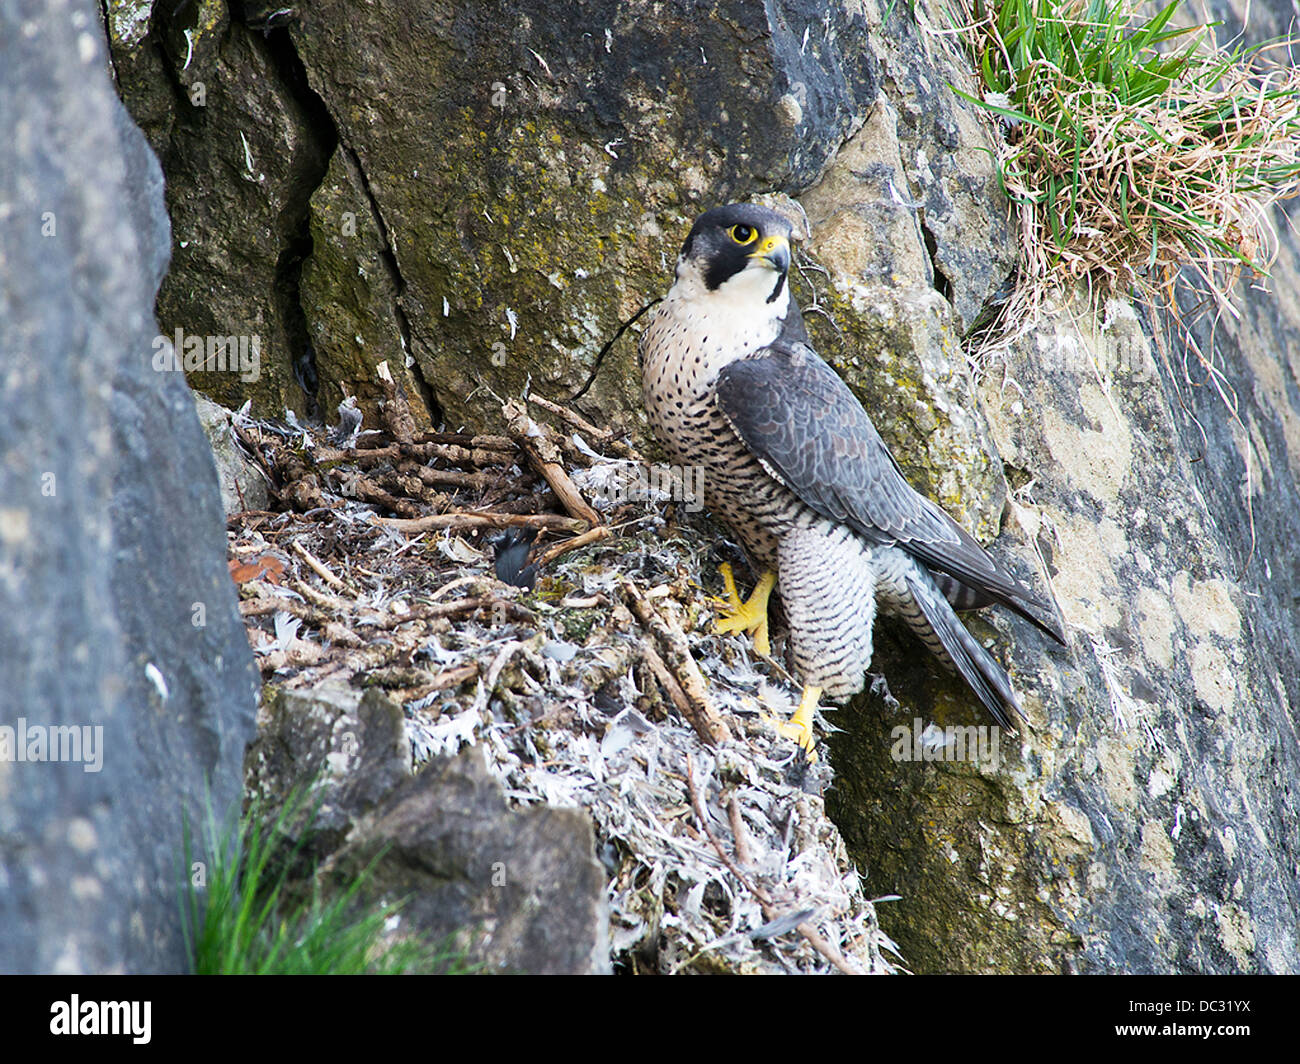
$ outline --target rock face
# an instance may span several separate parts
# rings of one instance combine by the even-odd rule
[[[700,209],[722,199],[810,184],[877,94],[863,11],[796,0],[761,5],[730,0],[706,20],[693,4],[592,0],[560,14],[547,3],[387,0],[359,7],[345,0],[300,5],[288,18],[265,20],[280,4],[245,3],[242,22],[228,22],[220,0],[207,0],[180,11],[154,10],[151,36],[136,38],[124,20],[113,36],[120,69],[141,71],[156,40],[185,96],[162,122],[158,76],[123,83],[124,93],[164,157],[179,248],[158,310],[165,330],[203,318],[194,302],[216,289],[221,294],[204,313],[240,321],[273,322],[272,289],[296,287],[278,265],[311,251],[294,294],[307,320],[304,336],[277,338],[266,380],[247,390],[263,414],[286,402],[302,411],[310,396],[295,393],[284,366],[315,364],[323,409],[332,410],[345,389],[374,389],[366,368],[384,358],[456,424],[496,407],[467,398],[479,383],[503,393],[519,391],[529,375],[557,395],[575,391],[602,345],[663,281],[683,228]],[[627,423],[635,368],[629,343],[598,383],[593,406]],[[309,243],[289,232],[311,194]],[[207,89],[203,106],[190,103],[197,82]],[[335,152],[322,181],[315,160]]]
[[[570,393],[619,322],[667,287],[672,260],[693,215],[704,206],[761,192],[783,193],[811,224],[804,269],[793,281],[818,346],[857,390],[908,475],[984,541],[1023,579],[1053,596],[1070,631],[1067,650],[994,611],[969,622],[1009,665],[1031,721],[1019,737],[1000,736],[996,764],[928,760],[892,730],[982,723],[967,693],[884,626],[876,658],[895,701],[869,698],[837,719],[835,812],[874,893],[902,895],[880,915],[910,966],[921,971],[1300,971],[1295,708],[1300,702],[1300,637],[1293,594],[1300,463],[1300,310],[1295,247],[1285,243],[1270,295],[1250,293],[1243,318],[1198,335],[1219,375],[1185,371],[1178,337],[1152,348],[1152,325],[1118,302],[1091,316],[1063,312],[972,376],[961,337],[1015,265],[1014,230],[985,152],[992,130],[946,86],[976,90],[930,5],[855,3],[720,3],[706,16],[688,2],[547,4],[323,0],[272,16],[273,4],[245,3],[236,19],[210,0],[112,27],[119,85],[165,159],[180,240],[160,313],[165,332],[194,320],[268,322],[273,367],[248,395],[306,410],[311,392],[327,410],[348,390],[366,402],[373,363],[384,359],[435,420],[480,424],[479,383],[513,395],[528,381],[552,399]],[[640,422],[632,344],[616,347],[582,408],[600,423],[636,429]],[[200,81],[215,104],[190,101]]]
[[[1299,763],[1290,713],[1297,666],[1292,594],[1267,575],[1293,566],[1287,541],[1259,538],[1250,564],[1243,454],[1222,401],[1186,384],[1180,368],[1158,365],[1131,306],[1114,301],[1103,319],[1078,331],[1065,315],[1018,343],[980,390],[992,438],[1015,484],[1008,513],[1021,560],[1041,554],[1050,589],[1070,631],[1068,654],[1021,626],[992,618],[1031,723],[1018,741],[1003,736],[994,764],[926,763],[914,752],[889,756],[892,726],[976,723],[968,711],[953,711],[943,687],[890,669],[888,643],[882,654],[900,710],[857,715],[839,745],[847,764],[833,813],[876,884],[910,882],[913,892],[883,924],[922,970],[1191,972],[1294,971],[1298,970],[1295,814]],[[1284,500],[1294,495],[1283,426],[1297,414],[1248,400],[1242,418],[1255,425],[1256,469],[1271,462]],[[1240,358],[1237,387],[1249,385],[1248,358]],[[912,696],[925,688],[939,692],[932,706]]]
[[[481,749],[468,749],[455,758],[433,759],[356,830],[329,870],[341,887],[351,882],[362,869],[374,866],[374,888],[387,896],[409,898],[401,919],[433,942],[450,938],[490,972],[523,974],[610,974],[609,933],[604,871],[595,859],[592,820],[583,810],[541,807],[508,811],[500,784],[488,772]]]
[[[182,860],[182,816],[199,823],[207,796],[218,810],[237,798],[243,749],[252,732],[257,680],[226,569],[223,520],[213,463],[181,374],[155,371],[154,296],[167,265],[170,239],[158,163],[113,92],[96,5],[86,0],[33,0],[0,7],[0,132],[8,151],[0,179],[0,387],[0,645],[5,681],[0,703],[0,970],[7,972],[179,971],[186,968],[177,897],[189,877]]]
[[[923,761],[913,745],[891,746],[894,727],[982,723],[951,701],[950,687],[910,666],[907,639],[877,639],[877,660],[902,706],[847,715],[850,730],[836,742],[841,777],[832,810],[875,890],[897,890],[906,897],[881,918],[912,964],[925,971],[1295,972],[1300,969],[1300,850],[1294,830],[1300,762],[1295,725],[1300,658],[1294,595],[1299,375],[1295,358],[1297,263],[1292,239],[1273,274],[1273,294],[1247,293],[1242,323],[1199,324],[1195,338],[1217,368],[1184,365],[1181,337],[1171,329],[1162,339],[1175,353],[1161,358],[1148,321],[1116,300],[1092,315],[1061,311],[983,370],[967,424],[979,445],[956,451],[969,476],[997,454],[1006,485],[976,501],[1010,499],[1003,516],[1011,536],[1002,556],[1054,597],[1071,633],[1067,654],[1030,629],[990,615],[972,627],[993,623],[1031,722],[1019,741],[1003,736],[996,765]],[[831,263],[832,284],[851,294],[872,269]],[[943,412],[954,393],[929,374],[921,393]],[[889,374],[894,359],[887,346],[864,360]],[[919,257],[914,246],[895,258],[907,265]],[[960,307],[960,283],[947,296]]]
[[[282,692],[271,707],[266,726],[248,755],[251,792],[273,804],[293,788],[312,782],[312,801],[318,805],[311,831],[316,858],[325,860],[322,879],[344,890],[368,867],[364,899],[405,900],[396,935],[421,935],[433,946],[449,941],[488,971],[541,974],[601,974],[609,971],[609,934],[604,872],[595,859],[591,817],[577,808],[508,810],[500,783],[489,774],[481,750],[471,747],[458,756],[434,758],[413,776],[401,708],[380,693],[323,688],[309,693]]]
[[[255,464],[237,445],[232,428],[232,413],[198,393],[194,393],[196,412],[215,459],[219,481],[223,508],[227,514],[248,510],[265,510],[269,504],[269,493],[265,477]]]
[[[107,23],[120,85],[168,173],[167,206],[174,233],[172,267],[157,297],[158,319],[165,335],[256,337],[258,359],[234,368],[204,354],[203,369],[188,370],[191,383],[227,406],[239,407],[247,390],[278,415],[286,407],[315,413],[316,369],[297,293],[302,261],[310,246],[307,200],[321,179],[333,148],[328,120],[322,118],[291,59],[263,34],[232,26],[225,0],[163,6],[180,21],[172,22],[148,3],[114,6]],[[148,35],[140,34],[141,25],[154,27]]]

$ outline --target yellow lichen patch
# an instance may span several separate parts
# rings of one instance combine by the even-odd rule
[[[1275,352],[1263,346],[1248,343],[1240,345],[1241,354],[1248,360],[1255,382],[1254,388],[1256,401],[1266,409],[1271,409],[1275,415],[1285,441],[1288,467],[1293,475],[1300,476],[1300,418],[1297,418],[1288,396],[1286,376]]]
[[[1061,567],[1052,582],[1053,590],[1068,626],[1095,632],[1120,625],[1121,617],[1117,603],[1118,581],[1110,562],[1112,557],[1123,557],[1128,551],[1127,542],[1115,522],[1105,521],[1098,524],[1082,516],[1055,511],[1051,516],[1058,548],[1055,554]]]
[[[859,175],[892,172],[903,189],[905,172],[899,150],[894,110],[882,102],[873,107],[862,129],[841,148],[822,180],[800,198],[814,232],[808,248],[836,278],[867,282],[879,279],[881,226],[887,225],[890,246],[888,260],[893,271],[890,282],[899,286],[914,284],[930,286],[928,257],[918,228],[910,211],[898,210],[884,222],[878,206],[881,191],[878,180],[866,180]],[[859,205],[870,204],[872,209],[864,214]]]
[[[1249,914],[1233,903],[1229,902],[1218,907],[1216,913],[1221,943],[1242,968],[1249,968],[1251,956],[1255,949],[1256,941],[1252,923]]]
[[[1232,600],[1230,592],[1233,585],[1221,579],[1192,582],[1189,573],[1181,571],[1171,580],[1171,592],[1177,612],[1192,634],[1199,637],[1215,634],[1235,641],[1240,636],[1241,628],[1240,613]]]
[[[1085,813],[1075,807],[1061,803],[1056,803],[1049,807],[1048,816],[1054,816],[1061,829],[1053,834],[1057,847],[1063,857],[1076,857],[1089,856],[1096,850],[1096,840],[1089,820]]]
[[[4,507],[0,509],[0,541],[8,545],[22,544],[28,541],[30,537],[31,521],[30,511],[24,508]]]
[[[1087,414],[1101,426],[1099,430],[1081,428],[1069,422],[1054,408],[1045,409],[1043,417],[1043,431],[1049,449],[1074,484],[1101,502],[1109,504],[1115,503],[1129,471],[1132,460],[1132,442],[1130,433],[1096,386],[1083,388],[1080,396]]]
[[[1230,708],[1237,700],[1237,688],[1228,661],[1223,651],[1209,642],[1201,641],[1194,646],[1189,657],[1189,665],[1197,695],[1210,708],[1220,711]]]
[[[1095,752],[1100,770],[1104,789],[1118,810],[1130,811],[1136,807],[1139,791],[1135,775],[1133,745],[1125,736],[1113,738],[1100,738],[1096,744]]]
[[[1153,588],[1145,587],[1139,591],[1136,601],[1136,609],[1143,653],[1148,661],[1165,670],[1171,669],[1173,662],[1173,642],[1174,610],[1170,600]]]
[[[1164,890],[1174,886],[1178,879],[1178,873],[1174,863],[1174,846],[1163,824],[1155,820],[1147,820],[1142,827],[1141,850],[1140,864],[1142,868],[1155,878],[1157,886]]]

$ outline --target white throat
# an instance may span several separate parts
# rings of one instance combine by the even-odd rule
[[[735,274],[713,290],[707,288],[697,262],[679,259],[675,281],[665,299],[665,303],[678,304],[670,312],[686,317],[697,329],[703,327],[720,336],[744,337],[756,346],[764,346],[776,339],[789,307],[789,283],[781,283],[779,294],[771,298],[781,278],[775,270],[758,267],[748,267]]]

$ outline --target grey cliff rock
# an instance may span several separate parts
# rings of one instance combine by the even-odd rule
[[[96,5],[84,0],[44,0],[0,5],[0,132],[8,151],[0,179],[0,610],[0,651],[5,679],[0,707],[0,875],[0,970],[7,972],[151,972],[187,969],[177,898],[189,874],[182,864],[182,817],[199,822],[207,799],[220,809],[237,799],[244,746],[252,732],[257,680],[226,567],[223,520],[213,463],[182,376],[154,370],[154,297],[168,262],[170,239],[158,163],[113,91]]]
[[[450,940],[471,962],[499,972],[589,974],[609,971],[608,916],[603,871],[593,855],[593,831],[589,814],[577,809],[508,809],[500,783],[488,773],[481,751],[471,747],[456,757],[435,758],[414,775],[400,707],[375,690],[364,694],[325,687],[311,692],[281,692],[270,707],[268,719],[248,756],[250,789],[273,814],[277,802],[294,788],[310,784],[315,812],[310,840],[315,858],[324,861],[320,879],[337,890],[345,890],[369,867],[362,898],[367,903],[405,899],[395,936],[420,935],[434,947]]]

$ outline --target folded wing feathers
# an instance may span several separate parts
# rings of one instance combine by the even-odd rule
[[[859,401],[829,365],[804,344],[777,344],[752,357],[735,362],[721,370],[717,385],[718,405],[729,424],[768,472],[823,517],[848,524],[871,543],[900,545],[929,568],[945,572],[1021,615],[1063,644],[1064,640],[1057,628],[1035,616],[1029,607],[1047,611],[1049,607],[1006,571],[940,508],[910,487]]]

